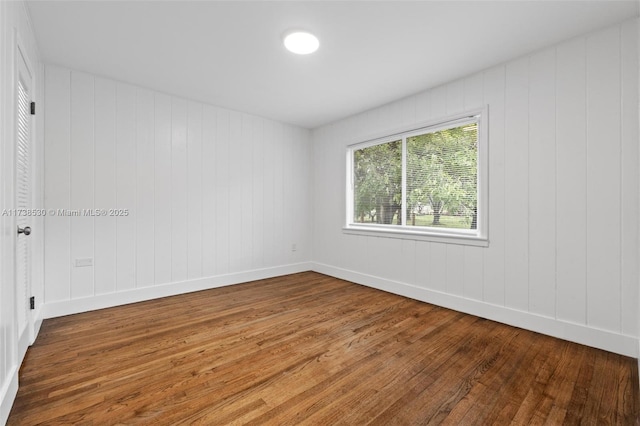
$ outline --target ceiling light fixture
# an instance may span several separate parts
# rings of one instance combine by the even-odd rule
[[[319,46],[319,42],[318,38],[309,32],[301,31],[294,31],[286,34],[284,38],[284,46],[290,51],[297,54],[304,55],[315,52]]]

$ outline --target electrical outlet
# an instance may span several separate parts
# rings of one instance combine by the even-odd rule
[[[293,252],[297,251],[297,244],[293,243],[295,244],[292,244],[291,249],[292,253]]]
[[[75,267],[83,267],[92,266],[93,264],[93,259],[91,258],[77,258],[79,259],[75,259]]]

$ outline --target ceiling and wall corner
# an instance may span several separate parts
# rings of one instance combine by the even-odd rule
[[[570,38],[638,15],[638,3],[634,1],[553,1],[529,2],[478,1],[376,2],[312,2],[122,1],[28,1],[44,62],[115,79],[171,94],[308,128],[313,128],[456,79]],[[286,51],[282,45],[281,35],[294,26],[316,33],[320,40],[322,48],[312,55],[298,56]]]

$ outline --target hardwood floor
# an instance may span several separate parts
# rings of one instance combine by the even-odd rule
[[[213,424],[290,425],[497,424],[636,424],[639,408],[638,374],[636,360],[471,316],[310,272],[64,317],[45,321],[37,341],[29,350],[20,374],[20,387],[8,425],[59,424],[102,425],[119,424]]]

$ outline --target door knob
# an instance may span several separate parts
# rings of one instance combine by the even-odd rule
[[[23,234],[26,236],[30,235],[31,231],[31,228],[28,226],[27,226],[23,228],[18,227],[18,234]]]

